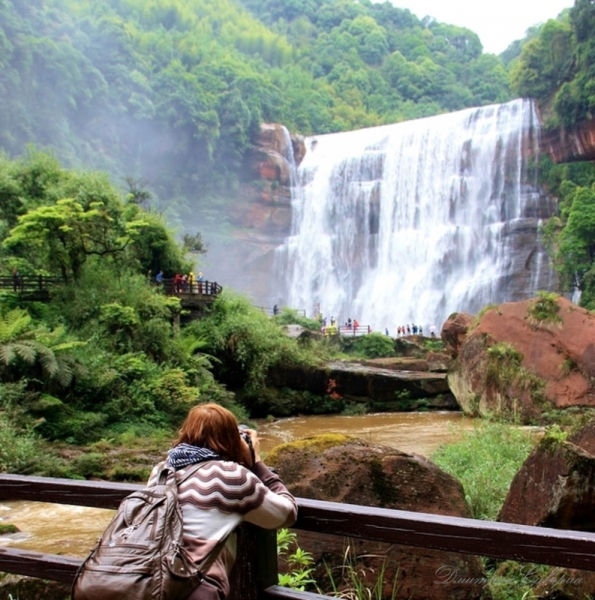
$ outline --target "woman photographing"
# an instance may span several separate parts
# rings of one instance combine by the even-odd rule
[[[240,432],[236,418],[232,413],[217,404],[210,403],[195,406],[190,411],[179,432],[179,436],[173,448],[169,452],[167,462],[175,471],[178,482],[178,497],[183,516],[183,529],[184,545],[196,565],[211,554],[215,556],[201,585],[189,596],[187,600],[225,600],[229,594],[229,574],[235,560],[236,550],[235,528],[244,521],[268,529],[291,526],[297,518],[297,503],[278,476],[261,461],[259,440],[256,431],[245,429]],[[159,473],[159,465],[151,473],[149,485],[153,484]],[[222,540],[226,540],[222,549],[213,551]]]

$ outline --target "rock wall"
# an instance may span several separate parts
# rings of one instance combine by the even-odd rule
[[[289,133],[281,124],[262,124],[258,139],[246,158],[243,168],[242,181],[235,204],[227,216],[234,229],[232,234],[204,232],[208,250],[203,271],[217,273],[212,278],[221,284],[246,293],[259,305],[270,308],[276,303],[275,292],[271,287],[271,276],[274,266],[274,251],[290,233],[291,221],[291,165],[288,157],[293,156],[297,165],[306,153],[303,137]]]
[[[552,129],[543,133],[540,142],[542,152],[550,155],[553,161],[557,163],[583,161],[595,161],[595,119],[582,122],[572,127]]]

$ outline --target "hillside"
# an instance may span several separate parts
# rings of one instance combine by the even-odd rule
[[[471,31],[435,22],[422,22],[409,12],[390,5],[348,1],[254,3],[229,0],[53,0],[4,0],[0,5],[0,147],[12,157],[21,154],[27,143],[51,150],[68,166],[107,170],[119,186],[131,189],[144,188],[171,222],[187,229],[221,224],[221,205],[232,201],[237,192],[242,159],[261,122],[280,122],[293,131],[305,134],[355,129],[510,99],[506,72],[499,58],[483,54],[478,37]]]

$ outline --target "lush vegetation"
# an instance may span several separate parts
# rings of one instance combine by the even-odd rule
[[[337,412],[361,410],[335,393],[331,385],[324,396],[271,387],[270,373],[282,366],[308,366],[336,354],[353,353],[362,358],[396,354],[394,340],[376,333],[358,341],[320,338],[318,321],[304,319],[288,311],[271,318],[235,292],[225,289],[202,319],[185,324],[179,299],[164,295],[152,276],[162,269],[169,278],[176,272],[188,272],[193,264],[183,248],[203,251],[199,243],[178,244],[158,213],[138,205],[136,195],[119,193],[104,174],[63,169],[53,156],[32,150],[16,161],[0,156],[0,273],[16,271],[23,277],[42,275],[56,278],[48,304],[23,299],[12,286],[0,292],[0,470],[61,475],[103,476],[115,479],[143,477],[156,452],[150,440],[163,451],[164,436],[171,437],[190,406],[199,401],[216,401],[232,409],[242,421],[258,416]],[[123,467],[109,454],[112,444],[141,449],[149,459]],[[43,449],[45,443],[89,445],[88,452],[65,451],[71,461],[58,460]],[[285,335],[285,324],[297,321],[310,328],[310,338],[297,340]]]
[[[534,98],[539,101],[550,125],[573,125],[577,122],[595,117],[595,40],[593,33],[595,26],[595,6],[591,0],[575,0],[575,5],[558,19],[549,21],[540,28],[537,35],[533,32],[522,48],[519,59],[513,67],[511,75],[513,92],[517,95]]]
[[[472,31],[415,16],[386,2],[331,0],[296,2],[292,0],[158,0],[33,0],[27,3],[3,0],[0,4],[0,146],[11,158],[21,155],[27,143],[51,149],[66,166],[106,170],[140,206],[156,206],[181,233],[196,234],[196,226],[228,232],[227,209],[235,202],[241,181],[251,178],[245,159],[262,121],[281,122],[294,132],[308,134],[353,129],[506,100],[517,95],[536,98],[548,123],[569,125],[592,116],[595,99],[593,88],[595,12],[591,0],[579,0],[559,17],[531,30],[499,57],[483,53],[479,39]],[[595,300],[591,206],[593,202],[593,168],[585,169],[580,177],[547,163],[543,169],[550,193],[561,200],[560,218],[549,227],[564,292],[575,286],[583,292],[582,305],[592,307]],[[65,222],[73,208],[66,203],[31,217],[14,239],[44,226],[57,210]],[[125,244],[135,233],[132,225],[110,242]],[[18,216],[19,205],[12,198],[2,210]],[[88,214],[97,229],[108,215]],[[63,268],[79,268],[75,255]]]
[[[175,327],[181,312],[179,299],[163,295],[151,276],[161,269],[169,276],[190,270],[191,264],[159,214],[138,206],[133,195],[121,196],[104,174],[65,170],[48,154],[32,151],[18,161],[0,157],[0,270],[6,274],[16,269],[24,277],[38,274],[56,276],[49,303],[24,301],[12,289],[0,293],[0,470],[25,472],[38,471],[63,474],[105,475],[107,471],[117,478],[104,452],[97,450],[66,467],[44,463],[45,453],[39,448],[43,440],[76,444],[98,443],[101,439],[128,442],[136,436],[171,434],[195,401],[215,400],[231,408],[244,421],[248,413],[221,382],[229,383],[229,389],[245,388],[253,392],[266,387],[266,370],[274,365],[305,360],[296,342],[285,336],[279,326],[243,298],[222,295],[209,317],[189,327]]]
[[[595,6],[592,0],[576,0],[574,6],[556,19],[552,19],[539,28],[534,28],[519,46],[517,57],[510,60],[511,86],[515,95],[535,98],[538,102],[547,127],[572,126],[595,117]],[[540,177],[549,194],[558,200],[559,214],[547,224],[545,231],[560,277],[561,291],[566,292],[581,291],[580,305],[595,310],[595,167],[590,163],[554,165],[546,156],[540,163]]]
[[[471,431],[462,431],[460,441],[442,447],[431,457],[434,462],[461,481],[473,518],[495,520],[507,494],[512,479],[536,443],[527,432],[520,428],[514,428],[507,424],[488,421],[483,421]]]

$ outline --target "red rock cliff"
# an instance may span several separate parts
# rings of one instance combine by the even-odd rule
[[[540,146],[542,152],[550,155],[555,163],[586,161],[595,161],[595,119],[582,122],[570,128],[558,128],[547,131],[542,134]]]
[[[271,275],[274,271],[274,251],[290,233],[291,221],[291,166],[289,158],[293,155],[296,167],[305,155],[305,145],[302,137],[294,134],[288,134],[285,128],[278,124],[263,124],[253,147],[246,157],[243,169],[243,182],[238,191],[237,199],[227,216],[235,229],[231,235],[219,235],[208,239],[207,272],[210,264],[219,284],[247,293],[258,305],[272,307],[277,301]]]

